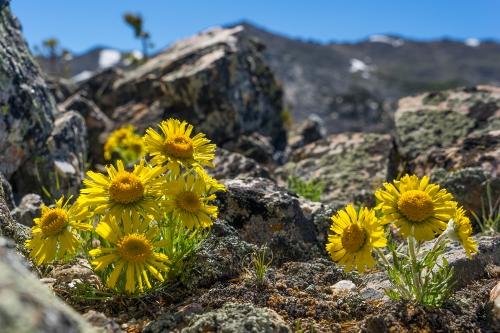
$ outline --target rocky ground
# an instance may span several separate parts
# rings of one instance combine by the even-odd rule
[[[261,44],[242,34],[239,27],[211,30],[178,43],[142,65],[129,69],[108,69],[77,85],[60,80],[47,80],[34,63],[7,4],[0,1],[0,133],[2,189],[0,203],[0,324],[7,332],[354,332],[491,332],[500,329],[500,235],[479,235],[479,226],[474,225],[480,253],[469,261],[458,247],[450,245],[445,255],[456,272],[456,291],[441,309],[427,309],[417,305],[390,301],[382,292],[388,281],[382,271],[375,269],[364,275],[346,273],[329,259],[324,248],[332,213],[350,201],[373,205],[372,193],[379,185],[405,172],[427,175],[453,193],[466,208],[480,213],[487,185],[495,201],[500,192],[500,87],[480,86],[430,93],[401,99],[395,115],[395,130],[391,133],[342,133],[326,136],[319,120],[311,120],[289,131],[283,121],[282,89],[261,55]],[[188,262],[179,278],[143,297],[110,297],[83,259],[64,265],[53,265],[37,269],[24,258],[23,242],[28,236],[33,217],[38,216],[44,188],[51,192],[76,193],[85,169],[103,163],[101,147],[108,132],[130,122],[142,129],[170,116],[186,119],[220,146],[213,175],[224,182],[228,190],[217,198],[221,213],[205,242]],[[286,180],[291,175],[322,181],[325,189],[320,202],[312,202],[286,190]],[[265,245],[274,257],[263,281],[257,281],[252,271],[250,256]],[[57,176],[59,188],[53,187]]]

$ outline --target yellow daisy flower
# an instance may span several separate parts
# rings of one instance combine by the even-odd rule
[[[378,202],[376,209],[380,210],[384,215],[382,221],[384,223],[394,223],[399,229],[400,234],[405,237],[409,236],[413,232],[413,236],[418,240],[431,240],[437,235],[441,234],[446,228],[448,221],[454,216],[456,209],[456,203],[453,199],[452,195],[438,185],[429,183],[429,179],[426,175],[421,179],[414,175],[406,175],[398,181],[391,183],[384,183],[383,188],[374,192]]]
[[[125,159],[129,162],[133,162],[142,158],[145,154],[144,144],[141,137],[135,133],[135,128],[130,124],[112,132],[109,136],[104,147],[104,156],[106,160],[111,160],[113,153],[117,153],[121,158]]]
[[[456,211],[455,217],[449,221],[448,225],[447,234],[450,238],[459,242],[463,247],[466,252],[468,258],[471,258],[471,255],[478,252],[477,244],[473,238],[471,237],[472,233],[472,226],[470,220],[466,215],[465,211],[463,207],[459,207]]]
[[[44,205],[41,206],[41,217],[33,219],[35,224],[32,228],[32,232],[31,239],[26,241],[26,246],[30,251],[31,258],[39,265],[45,263],[49,263],[57,259],[61,259],[68,255],[74,255],[79,245],[77,230],[91,230],[92,226],[88,223],[82,223],[81,221],[89,217],[89,211],[75,204],[71,206],[68,202],[64,202],[64,197],[61,197],[56,203],[55,207],[51,208]]]
[[[351,203],[344,209],[337,212],[332,218],[333,222],[330,229],[333,233],[328,236],[328,241],[326,248],[333,260],[343,266],[346,271],[350,271],[355,267],[358,272],[363,273],[366,268],[374,267],[375,261],[372,256],[372,252],[373,248],[378,248],[385,247],[387,243],[382,226],[375,215],[374,210],[362,207],[357,211]]]
[[[157,251],[158,248],[163,246],[163,241],[158,240],[160,233],[157,227],[142,222],[139,214],[126,215],[121,223],[117,223],[116,217],[108,215],[101,220],[96,229],[97,234],[107,241],[109,246],[90,250],[89,254],[94,258],[91,262],[97,272],[108,270],[106,281],[107,286],[112,289],[123,290],[130,294],[141,292],[152,287],[150,276],[159,281],[164,283],[164,273],[168,272],[169,259],[166,255]]]
[[[204,166],[213,167],[213,160],[215,156],[216,145],[210,143],[211,141],[202,133],[197,134],[193,137],[191,137],[193,126],[184,121],[180,121],[176,119],[169,119],[160,123],[161,134],[151,128],[147,129],[144,139],[146,150],[152,157],[152,164],[162,165],[166,163],[169,169],[173,170],[174,174],[178,175],[180,166],[187,168],[199,165]]]
[[[164,203],[165,211],[172,214],[182,222],[185,227],[190,228],[205,228],[209,227],[213,224],[212,219],[217,217],[218,213],[218,207],[209,204],[209,201],[216,199],[212,186],[201,176],[197,174],[184,175],[172,180],[168,184],[165,188],[165,201]]]
[[[130,215],[131,212],[137,212],[146,219],[151,216],[156,218],[160,216],[158,199],[162,197],[161,190],[164,184],[163,175],[164,169],[160,167],[153,167],[147,166],[143,159],[139,164],[135,165],[133,171],[127,171],[124,166],[123,162],[118,160],[115,168],[113,165],[106,166],[107,175],[90,171],[87,172],[87,177],[83,182],[85,188],[81,189],[81,194],[78,201],[82,206],[87,206],[93,210],[95,214],[111,214],[118,217],[125,215]]]

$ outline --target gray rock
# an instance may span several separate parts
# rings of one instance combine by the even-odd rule
[[[481,217],[483,205],[488,205],[487,191],[488,185],[491,193],[491,199],[494,204],[495,198],[500,198],[500,179],[493,177],[482,168],[478,167],[471,167],[453,171],[447,171],[441,168],[433,170],[431,177],[431,181],[439,184],[445,188],[454,195],[455,199],[469,211],[473,211]],[[479,226],[475,225],[475,230],[479,231]],[[472,223],[475,224],[475,219],[471,219]]]
[[[68,111],[72,110],[77,112],[84,117],[88,136],[88,145],[93,148],[89,150],[89,158],[94,163],[104,163],[103,150],[106,138],[113,127],[113,123],[105,113],[101,111],[97,105],[93,101],[86,97],[84,92],[80,92],[70,97],[62,103],[58,105],[59,110]]]
[[[79,152],[81,145],[75,146],[66,145],[59,140],[69,140],[71,144],[85,141],[85,131],[75,132],[76,137],[60,136],[61,124],[66,123],[67,115],[58,115],[53,98],[21,35],[19,22],[12,16],[8,5],[3,5],[0,11],[0,75],[0,148],[2,152],[0,158],[0,170],[11,183],[17,196],[28,193],[39,192],[42,186],[46,187],[49,192],[57,192],[55,181],[45,182],[58,166],[70,164],[75,168],[79,166],[77,172],[69,174],[63,171],[64,176],[70,177],[62,181],[70,184],[77,183],[80,179],[78,172],[82,171],[83,160],[81,156],[73,153]]]
[[[43,202],[41,197],[36,194],[26,194],[22,199],[20,203],[11,213],[11,214],[15,221],[29,227],[34,226],[33,219],[41,215],[41,206]]]
[[[269,171],[254,160],[239,153],[233,152],[223,149],[217,149],[216,156],[214,162],[215,168],[206,170],[217,179],[232,179],[238,177],[257,177],[270,178]]]
[[[207,332],[242,333],[281,333],[292,332],[281,317],[277,313],[270,309],[257,307],[251,304],[226,303],[222,308],[199,315],[195,316],[191,321],[187,327],[180,331],[184,333]]]
[[[293,132],[297,133],[289,138],[289,144],[292,149],[296,149],[308,144],[319,140],[325,138],[326,130],[324,126],[324,122],[317,116],[311,116],[300,124],[296,130]]]
[[[135,125],[139,130],[156,125],[159,121],[169,117],[174,117],[186,120],[194,125],[197,131],[206,133],[209,138],[219,145],[236,140],[241,136],[255,132],[271,138],[271,144],[275,149],[282,150],[286,147],[286,133],[280,116],[282,108],[282,90],[274,78],[273,74],[262,58],[260,51],[262,46],[253,41],[241,36],[242,26],[228,29],[216,28],[176,43],[163,52],[151,58],[145,63],[127,72],[117,71],[102,73],[83,84],[81,88],[87,91],[90,98],[119,126],[128,123]]]
[[[2,186],[4,193],[4,198],[6,202],[9,209],[12,210],[16,207],[16,203],[15,203],[12,189],[11,185],[4,175],[0,172],[0,182]]]
[[[267,179],[261,178],[242,178],[224,181],[227,191],[219,194],[220,217],[235,227],[243,240],[260,246],[267,245],[272,252],[275,264],[279,264],[285,261],[294,260],[310,259],[322,251],[322,245],[317,242],[316,229],[311,216],[303,211],[301,202],[296,196]]]
[[[372,192],[385,181],[392,179],[396,172],[396,156],[392,138],[388,135],[364,133],[350,133],[333,135],[305,146],[290,153],[289,162],[275,171],[283,185],[291,174],[305,180],[315,180],[324,183],[324,190],[320,201],[327,203],[335,201],[345,203],[355,201],[373,204]]]
[[[0,236],[4,236],[13,239],[18,245],[19,250],[23,251],[24,247],[24,243],[28,238],[30,234],[29,228],[23,225],[18,223],[13,220],[8,206],[4,198],[3,188],[0,185]]]
[[[226,280],[237,277],[243,269],[243,260],[256,250],[256,247],[242,240],[234,228],[230,226],[224,220],[217,220],[214,224],[210,232],[210,236],[206,239],[190,261],[186,263],[181,277],[181,281],[189,290],[196,291],[200,288],[208,287],[216,282]]]
[[[448,242],[445,253],[445,257],[454,269],[455,279],[456,283],[455,287],[458,289],[463,287],[475,280],[485,277],[487,265],[500,265],[500,236],[479,236],[474,238],[478,244],[478,248],[479,252],[470,259],[467,258],[461,245],[456,242]],[[386,279],[385,271],[380,273],[370,274],[362,276],[364,280],[364,286],[360,291],[361,297],[365,299],[375,299],[385,297],[384,289],[390,288],[390,282]],[[424,246],[428,247],[432,244],[425,244]]]
[[[238,152],[245,156],[253,159],[259,163],[265,165],[274,165],[274,148],[271,143],[270,138],[261,135],[257,133],[253,133],[249,135],[244,135],[240,136],[237,140],[227,142],[224,146],[227,150]]]
[[[480,167],[495,177],[500,171],[498,161],[500,157],[500,88],[489,86],[476,86],[478,87],[457,89],[433,93],[428,93],[401,99],[395,117],[399,152],[408,169],[419,174],[429,174],[433,168],[442,168],[449,170],[455,170],[467,167]]]
[[[14,253],[13,249],[6,245],[5,239],[0,237],[0,325],[2,332],[8,333],[29,332],[63,333],[72,332],[95,332],[88,323],[72,309],[56,297],[26,269],[21,257]]]

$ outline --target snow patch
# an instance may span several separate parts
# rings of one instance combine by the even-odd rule
[[[479,39],[473,38],[467,38],[464,43],[466,46],[473,47],[473,48],[478,47],[481,43]]]
[[[98,63],[100,68],[102,69],[114,66],[120,62],[122,56],[120,52],[116,50],[109,49],[105,49],[100,52],[99,57]]]
[[[405,42],[401,39],[392,37],[389,36],[376,34],[377,35],[372,35],[368,38],[370,42],[375,42],[388,44],[394,47],[399,47],[403,45],[404,43]]]
[[[71,78],[72,81],[77,83],[88,79],[94,75],[94,73],[95,72],[86,70],[77,74]]]
[[[359,59],[353,58],[351,59],[350,60],[350,65],[349,72],[353,73],[357,73],[359,72],[363,78],[367,79],[370,77],[370,73],[374,70],[374,66],[369,65]]]

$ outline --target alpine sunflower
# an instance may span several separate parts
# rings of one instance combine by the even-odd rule
[[[459,242],[462,246],[466,252],[468,258],[471,258],[471,255],[478,252],[477,244],[473,238],[471,237],[472,233],[472,226],[470,220],[466,215],[465,211],[463,207],[459,207],[456,211],[455,217],[449,221],[448,225],[447,234],[450,238]]]
[[[414,175],[406,175],[398,181],[396,180],[392,183],[384,183],[383,188],[376,191],[375,195],[378,202],[376,209],[380,210],[383,214],[382,220],[384,224],[389,223],[394,223],[399,229],[400,234],[404,237],[409,236],[413,232],[413,236],[418,240],[430,240],[441,233],[446,229],[448,221],[454,216],[457,203],[453,200],[453,196],[436,184],[429,183],[429,179],[426,175],[421,179]]]
[[[374,267],[375,261],[372,256],[372,252],[373,248],[385,247],[387,243],[384,233],[384,229],[375,215],[374,210],[362,206],[357,212],[352,203],[339,211],[331,218],[333,222],[330,229],[333,233],[328,236],[328,241],[326,248],[330,255],[332,260],[344,266],[346,271],[351,271],[354,267],[362,274],[366,268]]]
[[[63,259],[67,254],[71,255],[75,253],[79,245],[79,241],[77,233],[78,230],[92,230],[91,224],[82,222],[89,217],[89,211],[76,204],[71,205],[61,197],[53,208],[41,205],[41,217],[33,219],[35,224],[32,228],[32,232],[31,239],[26,241],[26,246],[30,251],[31,258],[39,265],[45,263],[49,263],[57,259]]]
[[[145,154],[144,144],[140,135],[136,134],[134,126],[130,125],[127,125],[112,132],[107,139],[104,148],[104,156],[106,160],[111,160],[113,153],[117,153],[122,158],[130,162],[134,162],[142,158]]]
[[[188,174],[172,179],[165,188],[165,200],[164,205],[166,213],[170,213],[181,221],[184,226],[188,228],[205,228],[209,227],[213,224],[212,219],[217,217],[218,213],[218,207],[208,203],[216,198],[213,189],[213,184],[207,183],[205,178],[198,174]]]
[[[123,162],[118,160],[115,168],[113,165],[106,166],[107,175],[90,171],[87,172],[87,178],[83,180],[84,187],[78,200],[81,205],[86,206],[93,210],[95,214],[111,214],[118,217],[124,215],[129,215],[133,212],[137,212],[146,219],[152,216],[156,218],[160,216],[158,199],[162,197],[161,190],[164,183],[163,176],[164,169],[158,166],[154,167],[147,166],[143,159],[139,164],[135,165],[133,171],[127,171],[124,166]]]
[[[152,128],[148,128],[144,137],[144,141],[146,150],[152,157],[152,164],[162,165],[166,164],[177,176],[180,171],[180,166],[187,168],[199,166],[204,166],[213,167],[213,160],[215,156],[216,145],[210,143],[211,141],[205,137],[205,134],[199,133],[192,137],[193,126],[184,121],[180,121],[176,119],[170,119],[161,122],[159,126],[162,133],[160,134]]]
[[[102,219],[96,228],[96,233],[104,239],[110,245],[90,250],[89,254],[94,258],[91,262],[97,272],[108,272],[106,279],[107,286],[112,289],[123,290],[127,293],[132,294],[143,291],[152,287],[150,276],[159,281],[164,282],[164,273],[168,272],[169,257],[156,250],[163,245],[163,241],[159,240],[160,233],[157,226],[144,223],[136,212],[129,215],[125,215],[119,224],[115,216],[107,215]]]

